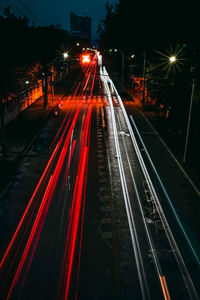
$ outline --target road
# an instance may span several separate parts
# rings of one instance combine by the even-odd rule
[[[189,267],[180,248],[180,240],[177,238],[181,230],[180,225],[168,218],[171,208],[163,206],[163,193],[140,135],[133,118],[129,118],[119,95],[102,62],[100,54],[96,52],[90,64],[83,67],[82,78],[78,80],[73,94],[67,97],[63,94],[61,106],[63,117],[53,137],[48,131],[52,131],[51,120],[27,155],[26,160],[29,164],[22,177],[21,183],[13,188],[12,197],[7,209],[4,225],[4,237],[0,266],[1,291],[2,299],[133,299],[198,299],[197,273],[193,270],[197,263],[184,234],[182,239],[189,249],[187,255],[194,260],[193,267]],[[31,175],[39,163],[43,165],[41,175],[34,187],[31,183]],[[38,144],[41,137],[45,142],[45,153],[41,151],[42,145]],[[23,190],[33,194],[22,201]]]
[[[109,112],[112,124],[109,134],[113,136],[118,164],[120,181],[122,188],[122,194],[128,220],[128,225],[132,242],[132,250],[136,263],[137,271],[141,294],[137,296],[142,299],[155,299],[159,298],[170,299],[199,299],[198,293],[194,283],[199,288],[197,276],[194,265],[199,269],[199,258],[193,247],[170,199],[150,156],[132,116],[128,117],[123,103],[116,89],[105,68],[101,67],[102,80],[104,84],[105,91],[108,95],[110,107]],[[184,247],[186,242],[189,249],[187,256],[190,250],[190,257],[189,266],[186,262],[181,246]],[[170,209],[163,209],[163,199],[164,195],[167,199]],[[174,217],[174,222],[170,224],[169,217],[172,213]],[[184,242],[179,242],[180,232],[184,237]],[[122,237],[122,242],[127,243]],[[195,280],[191,278],[196,276]],[[130,293],[126,296],[130,297]]]

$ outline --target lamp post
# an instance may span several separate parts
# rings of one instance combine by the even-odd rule
[[[25,83],[25,88],[26,86],[25,90],[26,94],[26,98],[27,102],[26,103],[28,108],[29,104],[29,85],[28,87],[29,83],[29,80],[26,80]]]
[[[190,102],[188,116],[187,126],[186,133],[184,149],[183,158],[183,163],[185,163],[186,159],[187,152],[188,142],[190,127],[191,120],[191,116],[193,101],[195,86],[195,80],[193,77],[192,81],[191,92],[190,98]],[[171,64],[176,62],[176,56],[171,56],[170,58],[169,56],[169,61]],[[191,66],[190,72],[193,74],[193,67]]]
[[[124,59],[125,61],[124,51],[123,50],[121,51],[122,57],[122,83],[124,86],[124,68],[125,63]]]
[[[66,73],[65,64],[66,59],[69,57],[69,54],[66,52],[63,53],[64,65],[64,75],[63,73],[64,77]],[[68,71],[69,71],[69,70],[68,69]]]
[[[142,107],[144,107],[145,101],[145,97],[146,81],[146,53],[144,50],[143,59],[143,88],[142,103]]]
[[[122,62],[121,60],[122,66],[121,65],[122,70],[121,79],[122,79],[122,83],[124,86],[124,78],[125,64],[125,57],[124,50],[122,50],[121,52],[122,58]],[[133,53],[129,58],[129,59],[133,59],[135,56]],[[117,49],[114,49],[114,52],[117,52]],[[126,58],[127,60],[127,55]]]
[[[186,160],[187,148],[188,144],[188,140],[190,128],[191,116],[193,100],[194,93],[195,87],[195,80],[193,77],[192,82],[191,92],[190,99],[190,103],[188,115],[188,119],[187,126],[185,142],[183,158],[183,162],[184,164]],[[193,69],[191,66],[191,71],[192,73]]]

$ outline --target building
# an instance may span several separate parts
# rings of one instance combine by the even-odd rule
[[[89,40],[90,43],[91,41],[91,17],[85,17],[79,16],[73,13],[70,13],[70,31],[72,36],[77,37],[85,38]]]

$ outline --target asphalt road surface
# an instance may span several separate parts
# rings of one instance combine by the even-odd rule
[[[102,63],[102,58],[96,51],[91,62],[82,67],[82,74],[74,89],[74,93],[66,97],[64,93],[58,103],[58,123],[55,130],[55,117],[47,123],[25,157],[18,174],[21,174],[20,180],[13,183],[1,228],[2,235],[0,269],[1,299],[152,299],[198,299],[199,288],[198,284],[199,272],[198,256],[185,235],[175,217],[171,218],[172,208],[164,203],[163,190],[155,173],[149,157],[133,119],[127,114],[120,96]],[[181,245],[187,249],[186,253],[181,249]]]

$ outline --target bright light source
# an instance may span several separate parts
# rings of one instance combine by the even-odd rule
[[[173,56],[169,57],[170,64],[171,63],[172,63],[176,61],[176,57],[174,56]]]
[[[66,58],[70,55],[66,52],[64,53],[63,54],[64,58]]]
[[[25,80],[25,84],[29,84],[29,83],[28,79],[26,82]]]
[[[116,52],[119,50],[115,49],[113,50]]]
[[[90,63],[91,59],[90,61],[90,55],[83,55],[82,58],[82,63],[86,64],[84,63]]]
[[[132,53],[131,58],[134,58],[136,56],[133,54]]]
[[[76,43],[77,46],[81,45],[79,44],[81,43]]]

